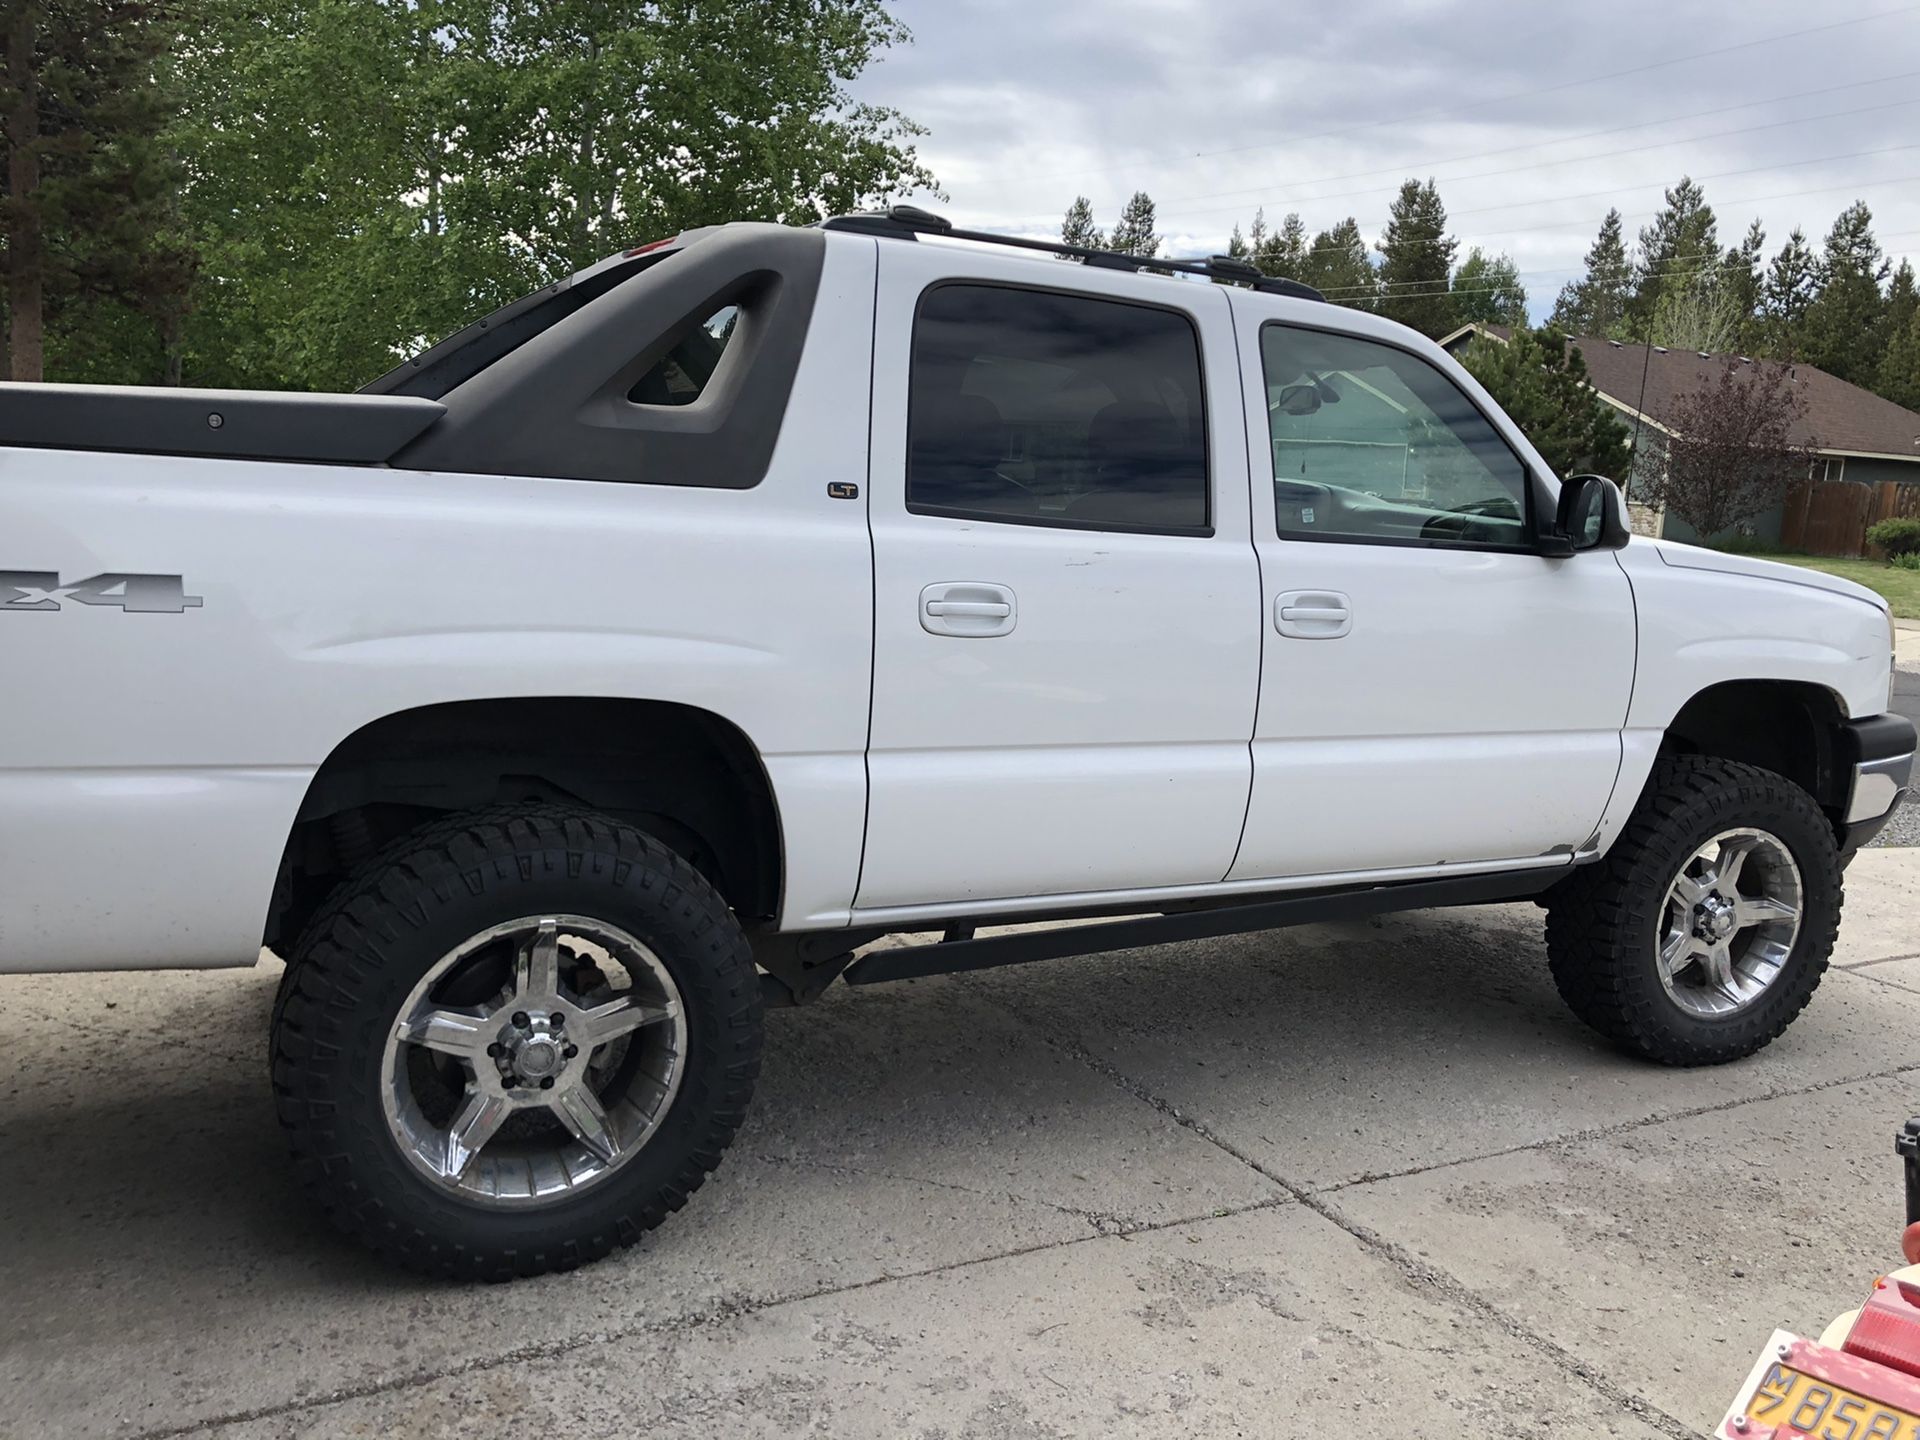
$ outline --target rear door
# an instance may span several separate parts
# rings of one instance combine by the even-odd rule
[[[1259,574],[1249,535],[1245,435],[1227,299],[1220,288],[993,255],[943,244],[880,243],[869,505],[875,557],[875,656],[868,833],[857,907],[862,913],[963,903],[989,914],[999,901],[1219,882],[1231,866],[1250,790],[1250,740],[1259,678]]]

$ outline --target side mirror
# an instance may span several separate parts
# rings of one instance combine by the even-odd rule
[[[1318,384],[1303,382],[1286,386],[1279,391],[1270,408],[1290,416],[1304,416],[1314,414],[1321,408],[1324,398]]]
[[[1543,552],[1563,555],[1591,549],[1619,549],[1627,544],[1631,535],[1624,498],[1618,486],[1606,477],[1588,474],[1569,477],[1561,486],[1553,529],[1553,539],[1558,542]]]

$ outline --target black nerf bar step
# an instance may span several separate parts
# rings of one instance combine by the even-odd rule
[[[952,939],[933,944],[878,951],[859,958],[844,973],[847,984],[864,985],[1286,927],[1300,924],[1348,920],[1397,911],[1524,900],[1539,894],[1568,873],[1565,867],[1543,868],[1296,894],[1249,903],[979,938]]]

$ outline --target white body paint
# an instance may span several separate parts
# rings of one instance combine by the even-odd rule
[[[1521,457],[1545,471],[1536,453],[1449,356],[1393,324],[1331,306],[966,248],[830,233],[816,313],[768,476],[755,489],[729,490],[0,447],[0,569],[180,574],[203,605],[171,616],[84,605],[0,616],[0,971],[238,965],[254,959],[283,847],[309,781],[337,745],[372,720],[427,704],[502,697],[631,697],[696,705],[736,724],[763,757],[780,815],[783,929],[809,929],[1189,898],[1371,878],[1571,864],[1574,851],[1609,845],[1644,782],[1664,728],[1690,696],[1721,680],[1779,678],[1822,685],[1856,718],[1884,709],[1891,666],[1885,608],[1868,590],[1810,572],[1645,541],[1567,558],[1281,541],[1274,530],[1256,330],[1263,316],[1390,339],[1423,355],[1486,406]],[[1147,299],[1185,310],[1200,328],[1208,393],[1215,534],[1206,538],[1097,533],[913,516],[904,507],[907,344],[921,290],[947,276]],[[919,624],[920,591],[938,582],[990,582],[1018,594],[1017,626],[995,639],[935,636]],[[1352,597],[1352,632],[1331,643],[1278,636],[1269,614],[1279,593],[1316,587]],[[828,497],[835,481],[860,483],[861,504]]]

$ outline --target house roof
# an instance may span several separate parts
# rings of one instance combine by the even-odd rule
[[[1920,463],[1920,415],[1808,364],[1791,364],[1792,382],[1804,405],[1792,433],[1795,441],[1811,441],[1821,453],[1894,458]],[[1669,350],[1590,337],[1574,337],[1595,389],[1612,404],[1629,413],[1644,413],[1648,421],[1664,429],[1677,398],[1715,378],[1728,365],[1779,369],[1787,363],[1732,355]],[[1443,337],[1441,345],[1454,350],[1479,331],[1504,343],[1512,334],[1506,326],[1472,324]]]

